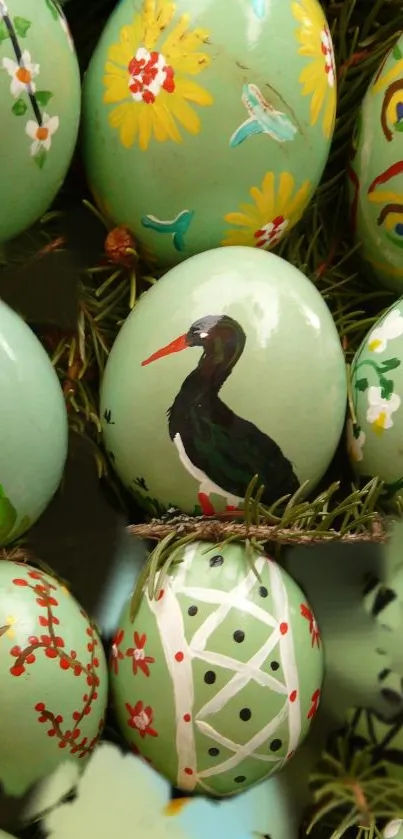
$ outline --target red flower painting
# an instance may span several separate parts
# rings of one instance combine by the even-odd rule
[[[319,649],[320,643],[320,633],[316,621],[312,612],[306,604],[301,604],[300,609],[301,616],[305,618],[309,623],[309,630],[311,635],[312,641],[312,648],[316,645]]]
[[[112,642],[111,649],[111,653],[110,662],[111,666],[116,676],[118,673],[119,661],[123,660],[124,656],[123,652],[119,649],[119,645],[122,643],[124,636],[124,630],[118,630],[115,635]]]
[[[134,707],[125,702],[125,706],[129,714],[128,725],[139,732],[140,736],[143,738],[147,735],[154,737],[158,736],[158,732],[152,727],[153,717],[153,709],[149,706],[144,707],[143,701],[138,701]]]
[[[126,654],[127,656],[132,658],[132,662],[133,674],[136,675],[140,670],[147,678],[150,674],[149,664],[153,664],[156,660],[152,657],[146,655],[145,647],[147,639],[146,634],[139,635],[139,632],[134,632],[133,639],[134,643],[134,647],[127,649]]]

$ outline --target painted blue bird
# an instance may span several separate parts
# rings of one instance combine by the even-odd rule
[[[230,147],[236,147],[252,136],[259,134],[267,134],[280,143],[293,140],[298,131],[297,127],[293,124],[286,114],[276,110],[271,104],[266,101],[258,87],[252,83],[243,85],[242,102],[249,114],[249,118],[237,128],[230,140]]]

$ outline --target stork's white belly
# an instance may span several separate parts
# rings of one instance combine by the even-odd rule
[[[182,464],[186,470],[199,484],[199,492],[209,496],[213,494],[217,495],[225,499],[228,506],[238,507],[240,503],[242,503],[244,499],[227,493],[227,491],[223,489],[209,479],[207,475],[199,469],[191,462],[186,453],[180,434],[177,432],[173,440],[175,446]]]

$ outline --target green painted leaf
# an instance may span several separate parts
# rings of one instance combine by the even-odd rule
[[[403,54],[399,46],[398,45],[394,45],[396,46],[393,49],[392,54],[395,60],[400,60],[403,56]]]
[[[403,132],[403,120],[398,120],[394,125],[395,130],[398,132]]]
[[[9,39],[9,34],[8,30],[4,21],[0,21],[0,43],[5,40]]]
[[[382,362],[381,369],[382,373],[398,368],[401,364],[401,362],[398,358],[394,358],[386,359],[386,360]]]
[[[56,6],[52,1],[53,0],[46,0],[46,4],[54,19],[54,20],[58,20],[59,15],[58,10]]]
[[[379,381],[381,386],[381,397],[384,399],[389,399],[393,393],[394,387],[394,382],[390,379],[386,379],[385,377],[381,376]]]
[[[15,29],[18,35],[23,38],[27,36],[26,35],[31,26],[31,21],[21,17],[16,16],[18,17],[14,17],[13,21]]]
[[[24,99],[21,97],[15,101],[12,107],[12,112],[17,116],[21,116],[25,114],[28,108],[27,104]]]
[[[38,167],[38,168],[42,169],[44,166],[46,161],[47,155],[47,153],[45,149],[40,149],[36,155],[34,157],[34,161]]]
[[[49,91],[38,91],[35,93],[35,97],[37,102],[41,107],[45,107],[53,96],[53,93]]]
[[[355,386],[357,390],[361,392],[365,392],[368,388],[369,384],[368,379],[364,378],[357,380]]]

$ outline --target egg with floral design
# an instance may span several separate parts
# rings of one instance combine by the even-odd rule
[[[144,589],[137,615],[132,623],[129,602],[124,607],[112,646],[110,665],[112,698],[118,724],[131,747],[145,758],[178,789],[218,796],[226,796],[245,790],[284,767],[306,736],[319,706],[324,666],[320,633],[313,613],[301,589],[283,569],[264,555],[248,554],[243,544],[230,544],[225,547],[196,542],[177,552],[167,578],[158,573],[156,590]]]
[[[59,5],[49,0],[0,0],[0,63],[1,165],[0,186],[2,199],[0,210],[0,242],[6,242],[15,237],[38,220],[49,208],[62,184],[71,161],[77,138],[81,104],[81,88],[79,67],[67,21]]]
[[[65,587],[49,575],[27,564],[3,559],[0,563],[0,687],[2,706],[0,722],[0,780],[6,795],[19,796],[27,792],[30,787],[52,774],[59,765],[70,761],[84,765],[97,742],[102,730],[107,700],[108,683],[106,662],[101,642],[91,621]]]
[[[378,477],[385,483],[384,492],[384,501],[390,501],[402,496],[403,486],[403,450],[401,445],[403,426],[403,297],[382,316],[363,341],[354,359],[351,369],[351,389],[352,409],[347,428],[347,442],[350,459],[358,474],[366,478]]]
[[[403,36],[402,34],[387,54],[373,77],[363,101],[357,121],[349,166],[347,170],[350,196],[350,214],[351,228],[360,247],[360,254],[365,261],[366,272],[373,280],[401,294],[403,290],[403,167],[401,151],[401,133],[403,129]]]
[[[190,256],[221,245],[243,245],[268,249],[274,247],[301,218],[320,180],[328,156],[335,123],[336,101],[336,71],[330,31],[318,0],[232,0],[230,6],[226,0],[140,0],[134,7],[131,0],[120,0],[106,26],[89,67],[84,84],[83,107],[83,147],[88,180],[98,207],[113,224],[129,227],[142,251],[165,267],[171,266]]]

